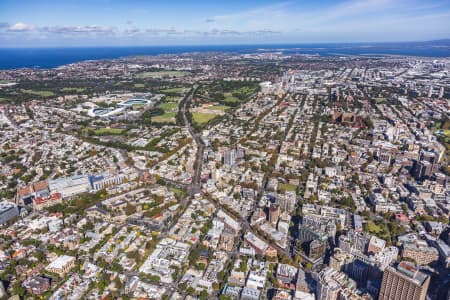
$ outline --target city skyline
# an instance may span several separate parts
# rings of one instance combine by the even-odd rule
[[[4,47],[35,47],[92,46],[127,46],[182,45],[244,44],[307,43],[378,42],[435,40],[450,38],[450,4],[446,1],[431,1],[427,2],[395,0],[343,1],[322,1],[318,3],[307,3],[303,1],[254,1],[218,3],[212,3],[205,1],[173,1],[157,2],[133,1],[132,2],[104,1],[67,1],[63,2],[47,1],[3,1],[0,5],[0,44]]]

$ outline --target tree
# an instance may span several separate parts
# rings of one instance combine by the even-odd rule
[[[187,283],[185,282],[183,282],[179,284],[178,287],[179,289],[183,291],[186,290],[187,286]]]
[[[247,261],[245,260],[243,260],[240,266],[240,270],[241,272],[245,272],[247,269]]]
[[[148,279],[151,283],[159,283],[160,281],[160,277],[156,275],[150,275],[149,274]]]
[[[136,206],[133,205],[129,203],[127,203],[125,210],[126,215],[128,216],[133,214],[136,213]]]
[[[120,288],[122,284],[119,278],[119,276],[116,276],[115,281],[114,279],[115,286],[116,288]]]
[[[311,263],[309,262],[307,262],[305,266],[306,270],[310,271],[312,268],[313,267]]]
[[[200,255],[200,253],[198,249],[194,249],[189,253],[189,257],[188,257],[190,265],[192,265],[199,259]]]
[[[366,223],[366,231],[368,231],[370,233],[377,234],[381,232],[382,228],[371,221],[370,221]]]
[[[94,229],[94,225],[91,221],[87,221],[85,225],[83,227],[83,231],[93,230]]]
[[[203,235],[207,234],[210,228],[206,223],[204,226],[202,226],[200,230],[202,234],[205,234]]]
[[[199,298],[202,299],[208,299],[208,295],[207,291],[203,290],[202,290],[199,295]]]
[[[217,273],[217,278],[219,282],[225,281],[224,280],[225,274],[224,270],[221,271]]]
[[[194,295],[195,293],[195,289],[194,288],[190,286],[190,287],[187,288],[186,292],[190,295]]]
[[[12,288],[13,294],[18,295],[21,297],[23,297],[25,295],[26,291],[24,287],[22,287],[22,286],[18,280],[16,280],[13,285]]]

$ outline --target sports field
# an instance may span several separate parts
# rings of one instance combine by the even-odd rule
[[[192,115],[193,121],[198,124],[200,125],[204,124],[208,122],[217,116],[217,114],[211,113],[207,113],[193,112]]]

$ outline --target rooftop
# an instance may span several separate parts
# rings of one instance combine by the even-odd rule
[[[50,263],[47,267],[47,269],[60,269],[64,267],[68,264],[75,260],[75,257],[66,255],[61,255],[63,256],[60,256]]]
[[[401,262],[400,262],[397,268],[397,272],[399,272],[404,275],[405,275],[415,282],[421,286],[428,277],[426,274],[420,272],[416,266],[412,263],[404,261],[403,261]]]

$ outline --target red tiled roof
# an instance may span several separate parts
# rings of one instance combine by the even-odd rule
[[[51,195],[50,196],[45,198],[37,197],[34,200],[35,204],[40,205],[38,204],[42,204],[48,202],[56,201],[61,199],[61,194],[59,193],[55,193]]]
[[[33,184],[33,188],[35,192],[36,191],[42,190],[48,188],[48,184],[47,181],[39,181],[41,182],[37,182]]]

